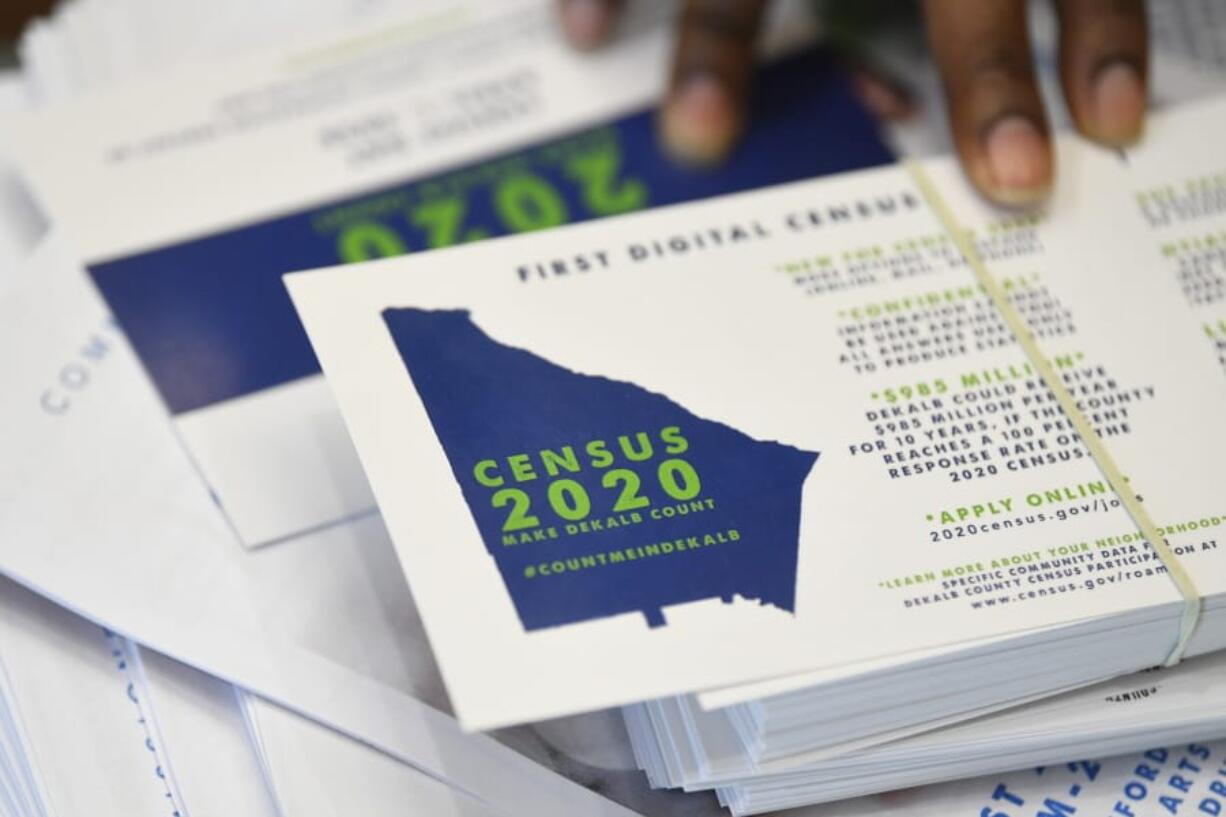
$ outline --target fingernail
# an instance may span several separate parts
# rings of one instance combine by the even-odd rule
[[[1140,135],[1143,125],[1146,104],[1145,93],[1139,74],[1133,65],[1124,61],[1114,61],[1100,68],[1094,78],[1092,96],[1093,136],[1101,140],[1115,144],[1128,144],[1134,142]]]
[[[887,122],[903,122],[916,114],[916,103],[905,90],[897,83],[886,80],[867,70],[856,70],[851,73],[852,88],[859,99],[875,117]]]
[[[1017,115],[1008,115],[992,126],[985,141],[987,159],[993,182],[993,189],[988,193],[1000,203],[1012,205],[1032,204],[1045,197],[1050,185],[1052,164],[1047,141],[1034,123],[1025,117]]]
[[[606,6],[598,0],[564,0],[561,6],[560,19],[565,36],[572,45],[581,49],[592,49],[603,43],[608,36],[611,25],[611,18]]]
[[[662,115],[662,128],[665,145],[675,158],[691,164],[710,164],[722,159],[729,151],[737,135],[738,119],[732,98],[723,85],[713,77],[705,74],[697,74],[686,79],[667,103]]]

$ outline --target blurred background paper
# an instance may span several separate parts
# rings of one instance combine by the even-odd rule
[[[548,5],[518,0],[516,4],[427,6],[393,22],[367,23],[321,44],[237,59],[210,69],[188,65],[176,76],[82,99],[12,125],[10,137],[29,182],[69,238],[142,361],[181,438],[241,541],[251,547],[283,542],[375,512],[373,498],[278,276],[291,270],[438,247],[885,162],[891,157],[826,53],[784,59],[763,80],[758,126],[730,164],[713,173],[675,167],[656,146],[650,104],[659,93],[666,60],[667,15],[637,14],[620,44],[590,60],[577,57],[558,41]],[[166,189],[193,191],[184,207],[164,207]],[[103,206],[117,188],[125,191],[123,213]]]

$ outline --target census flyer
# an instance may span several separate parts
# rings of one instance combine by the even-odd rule
[[[1103,674],[1162,662],[1177,630],[1180,596],[1043,382],[950,241],[907,170],[893,167],[848,174],[418,257],[287,276],[288,286],[336,393],[397,546],[462,722],[483,726],[824,668],[853,673],[862,662],[902,662],[928,651],[1114,616],[1172,620],[1170,635],[1095,668]],[[950,159],[926,165],[1061,378],[1207,597],[1225,580],[1217,536],[1226,514],[1207,470],[1226,449],[1219,417],[1226,381],[1160,227],[1150,227],[1154,186],[1212,185],[1219,157],[1178,139],[1221,120],[1220,102],[1164,118],[1135,162],[1069,138],[1061,145],[1065,176],[1048,213],[1031,216],[994,212],[975,197]],[[1219,213],[1174,206],[1180,232],[1219,228]],[[1192,650],[1208,650],[1221,637],[1205,628]]]

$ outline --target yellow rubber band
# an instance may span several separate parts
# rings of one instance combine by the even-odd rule
[[[952,212],[920,164],[912,159],[903,163],[921,193],[991,299],[1016,340],[1071,422],[1100,470],[1137,526],[1163,563],[1184,601],[1177,640],[1164,664],[1171,667],[1181,660],[1200,618],[1202,599],[1192,578],[1165,540],[1145,508],[1130,488],[1100,437],[1095,432],[1047,358],[1043,355],[1033,334],[986,266],[968,232],[961,228]]]

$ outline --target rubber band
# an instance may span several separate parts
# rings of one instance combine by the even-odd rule
[[[1050,362],[1042,353],[1035,337],[986,266],[968,231],[961,228],[949,207],[919,163],[913,160],[905,160],[904,165],[921,193],[968,264],[979,283],[989,296],[1033,367],[1038,371],[1086,446],[1092,458],[1141,532],[1163,563],[1184,601],[1178,637],[1164,664],[1171,667],[1179,663],[1198,624],[1203,601],[1191,576],[1167,543],[1145,508],[1137,498],[1101,439],[1095,432]]]

